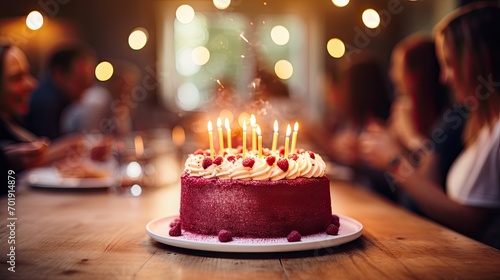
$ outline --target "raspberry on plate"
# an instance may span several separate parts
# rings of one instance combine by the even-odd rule
[[[301,236],[299,232],[295,230],[293,230],[287,237],[288,242],[296,242],[301,240]]]
[[[230,231],[224,230],[220,230],[218,234],[218,238],[220,242],[227,242],[232,241],[232,235]]]

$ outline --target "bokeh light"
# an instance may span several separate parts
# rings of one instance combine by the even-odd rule
[[[277,76],[281,79],[285,80],[290,78],[293,74],[293,67],[291,63],[289,61],[285,60],[279,60],[275,65],[274,69]]]
[[[146,44],[148,40],[148,34],[147,30],[141,27],[134,29],[130,34],[128,40],[129,46],[134,50],[139,50],[143,48]]]
[[[201,100],[201,96],[199,91],[197,87],[192,83],[184,83],[178,88],[177,93],[177,105],[182,109],[186,111],[191,111],[197,108],[200,104]]]
[[[136,196],[136,197],[141,195],[142,193],[142,189],[140,185],[136,184],[135,184],[131,187],[130,191],[132,195],[132,196]]]
[[[178,21],[185,24],[189,23],[194,19],[195,13],[194,9],[190,6],[186,4],[179,6],[176,11],[176,17]]]
[[[133,161],[129,163],[126,168],[126,175],[131,178],[136,179],[134,178],[139,178],[142,174],[142,168],[140,164],[137,162]]]
[[[213,2],[214,6],[218,9],[223,10],[229,7],[231,3],[231,0],[213,0]]]
[[[181,126],[175,126],[172,130],[172,140],[174,144],[176,147],[180,147],[184,145],[185,141],[185,131],[183,127]]]
[[[96,78],[100,81],[106,81],[110,79],[113,74],[114,71],[113,66],[110,62],[104,61],[102,61],[96,66],[95,70],[95,74]]]
[[[222,109],[219,115],[219,117],[223,120],[227,118],[231,123],[232,123],[234,119],[234,115],[233,114],[230,110],[226,109]]]
[[[198,65],[202,65],[206,64],[209,60],[210,58],[210,54],[209,50],[205,47],[201,46],[194,48],[191,54],[191,57],[194,63]]]
[[[239,115],[238,119],[238,123],[242,128],[245,121],[249,121],[250,117],[250,114],[246,112],[243,112]]]
[[[372,9],[367,9],[363,12],[362,16],[362,20],[366,27],[373,29],[378,27],[380,23],[380,17],[377,11],[376,11]]]
[[[328,53],[333,57],[335,58],[339,58],[343,56],[345,53],[345,46],[342,40],[341,40],[337,38],[333,38],[328,41],[327,46]]]
[[[273,27],[271,31],[271,37],[274,43],[278,45],[284,45],[288,43],[289,41],[290,36],[289,31],[283,26],[280,25]]]
[[[181,50],[176,54],[176,69],[178,73],[186,77],[196,74],[200,69],[199,65],[195,64],[192,57],[193,49],[189,48]]]
[[[26,19],[26,24],[29,29],[33,30],[37,30],[42,27],[44,21],[43,17],[41,13],[37,11],[33,11],[29,13]]]
[[[338,7],[345,7],[349,2],[349,0],[332,0],[333,4]]]

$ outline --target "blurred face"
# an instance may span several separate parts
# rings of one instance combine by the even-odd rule
[[[85,58],[81,57],[74,61],[72,68],[71,73],[65,77],[65,86],[71,95],[70,98],[75,100],[79,100],[86,89],[93,85],[94,77],[94,61],[89,58]]]
[[[27,106],[31,92],[35,89],[37,82],[29,72],[30,68],[24,53],[18,47],[10,47],[5,54],[4,74],[3,81],[4,86],[2,94],[0,95],[2,100],[2,110],[11,115],[15,115],[19,116],[25,114],[27,111]]]
[[[391,80],[395,88],[396,94],[398,96],[405,94],[406,90],[405,91],[404,74],[405,71],[404,66],[404,54],[402,50],[395,50],[391,58],[391,66],[389,74]]]
[[[455,98],[457,102],[462,102],[466,96],[466,88],[463,83],[463,79],[461,79],[460,70],[453,46],[450,43],[446,42],[445,37],[441,35],[436,38],[436,43],[437,53],[439,61],[441,68],[441,73],[440,78],[441,82],[450,86],[453,92]]]

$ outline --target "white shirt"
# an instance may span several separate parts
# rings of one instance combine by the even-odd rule
[[[464,150],[453,164],[447,178],[447,193],[450,198],[464,205],[493,208],[500,207],[500,118],[491,130],[486,126],[481,129],[478,137],[474,144]]]

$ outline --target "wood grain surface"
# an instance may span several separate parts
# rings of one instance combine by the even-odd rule
[[[332,207],[334,212],[354,218],[364,225],[363,235],[357,240],[340,246],[300,252],[266,253],[219,253],[182,249],[161,244],[148,237],[145,228],[147,222],[158,217],[178,214],[180,190],[179,181],[158,189],[146,189],[141,197],[121,195],[106,190],[83,192],[29,188],[19,188],[16,194],[16,273],[8,271],[8,244],[7,197],[0,199],[1,212],[0,229],[1,240],[0,279],[260,279],[475,279],[500,279],[500,251],[477,242],[426,219],[414,215],[371,193],[345,182],[331,182]]]

